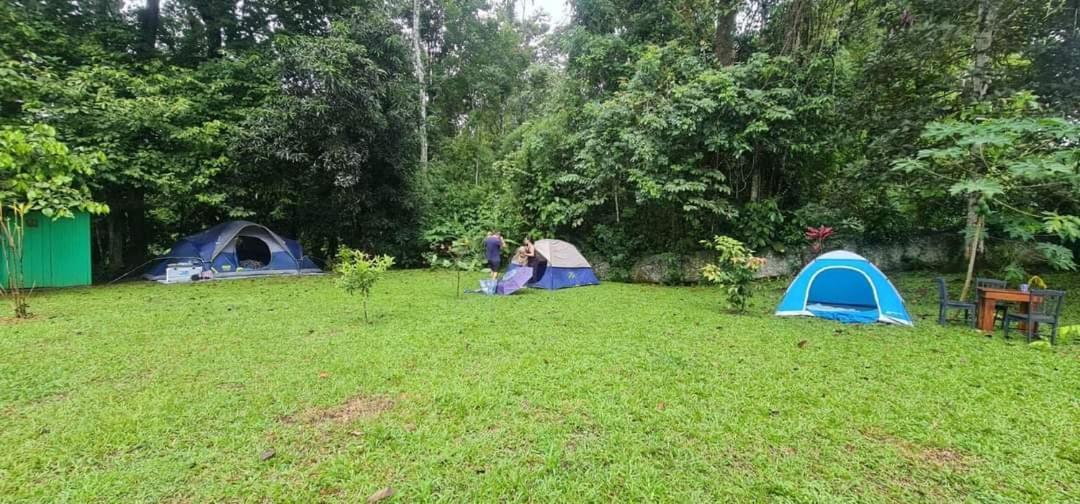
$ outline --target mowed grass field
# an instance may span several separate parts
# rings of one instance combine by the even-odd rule
[[[1080,344],[1066,342],[1050,350],[981,335],[967,328],[936,326],[936,297],[928,275],[895,277],[917,321],[917,328],[843,325],[819,320],[770,316],[785,283],[762,282],[749,313],[738,317],[722,311],[718,289],[612,284],[554,292],[530,291],[509,297],[455,296],[453,274],[395,270],[377,286],[372,306],[374,324],[363,324],[358,298],[346,297],[328,277],[260,279],[168,286],[146,283],[41,292],[31,302],[37,318],[27,322],[0,321],[0,501],[81,502],[208,502],[212,501],[361,502],[381,488],[393,487],[396,501],[777,501],[1080,501]],[[1066,300],[1066,323],[1080,323],[1080,295]],[[1079,277],[1052,277],[1051,285],[1080,288]]]

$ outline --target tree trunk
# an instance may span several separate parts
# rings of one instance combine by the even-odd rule
[[[784,33],[783,45],[781,49],[781,54],[793,54],[797,52],[801,49],[802,39],[803,33],[806,31],[805,22],[808,16],[807,9],[812,9],[805,0],[794,0],[789,6],[785,15],[787,23]]]
[[[735,63],[735,40],[736,18],[739,0],[716,0],[717,17],[713,45],[715,57],[721,66],[729,66]]]
[[[621,214],[619,200],[619,185],[616,183],[613,193],[614,197],[614,204],[616,223],[619,224],[621,223]]]
[[[993,43],[994,31],[994,24],[997,16],[995,0],[979,0],[977,19],[977,30],[975,36],[975,60],[972,75],[972,87],[973,97],[978,101],[982,101],[988,93],[991,80],[989,69],[990,63],[990,50]]]
[[[977,18],[977,30],[975,34],[975,60],[972,72],[972,97],[977,101],[983,101],[988,93],[991,79],[989,74],[990,56],[990,50],[993,42],[994,24],[996,17],[996,7],[995,0],[979,0]],[[969,262],[964,288],[959,299],[964,299],[969,288],[976,258],[981,249],[981,236],[984,223],[984,217],[978,215],[979,198],[973,194],[968,197],[966,221],[967,229],[971,231],[965,242],[965,256]]]
[[[120,230],[122,223],[119,223],[122,213],[120,208],[115,208],[107,217],[108,249],[108,255],[107,260],[108,268],[114,271],[119,271],[124,265],[124,253],[123,235]]]
[[[160,23],[160,0],[147,0],[145,8],[139,13],[140,29],[140,38],[137,48],[137,54],[142,58],[148,58],[154,55]]]
[[[138,187],[130,192],[125,205],[123,214],[125,223],[124,264],[139,264],[146,259],[147,242],[146,235],[146,194],[144,189]]]
[[[966,207],[966,230],[970,231],[974,229],[979,219],[978,212],[978,197],[975,194],[969,195]],[[967,258],[975,251],[971,245],[975,235],[969,233],[969,235],[965,237],[964,252],[964,257]]]
[[[224,17],[227,13],[218,8],[224,3],[220,0],[202,0],[195,3],[195,7],[203,23],[206,34],[206,39],[207,59],[213,59],[219,57],[221,54],[223,43],[223,36],[222,32]]]
[[[985,219],[982,215],[977,218],[974,230],[974,235],[970,240],[971,244],[969,250],[968,264],[966,273],[965,282],[959,298],[961,300],[966,299],[971,285],[974,271],[974,267],[977,255],[977,250],[981,240],[980,238]]]
[[[421,50],[420,13],[420,0],[413,0],[412,22],[415,77],[418,81],[420,114],[419,123],[420,149],[420,160],[421,170],[426,170],[428,163],[428,142],[426,122],[427,118],[427,104],[428,98],[425,84],[423,60],[423,54]]]

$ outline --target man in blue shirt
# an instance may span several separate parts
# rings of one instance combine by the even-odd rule
[[[491,231],[484,240],[485,253],[485,257],[488,266],[491,271],[491,279],[497,279],[501,265],[501,251],[505,244],[499,231]]]

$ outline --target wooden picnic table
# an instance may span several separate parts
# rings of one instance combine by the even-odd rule
[[[1032,299],[1029,293],[1018,290],[986,287],[979,287],[977,291],[978,317],[977,328],[983,331],[993,332],[997,301],[1018,303],[1020,307],[1020,313],[1030,313]],[[1021,326],[1020,330],[1026,330],[1025,324]]]

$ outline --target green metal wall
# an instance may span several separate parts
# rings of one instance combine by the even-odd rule
[[[58,287],[87,285],[91,284],[91,260],[90,219],[88,214],[79,212],[73,219],[65,218],[53,220],[36,213],[27,216],[26,225],[23,266],[24,270],[24,287]],[[7,284],[6,260],[0,266],[0,283]]]

